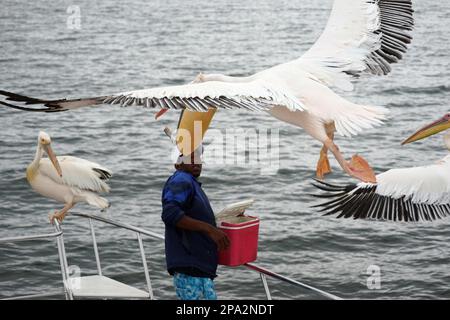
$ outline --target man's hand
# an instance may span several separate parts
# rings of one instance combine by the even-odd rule
[[[219,252],[228,248],[230,244],[230,241],[226,233],[225,233],[221,230],[212,226],[208,230],[207,234],[216,244]]]

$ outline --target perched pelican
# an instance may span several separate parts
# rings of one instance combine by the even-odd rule
[[[363,183],[340,186],[318,181],[317,187],[329,193],[317,196],[330,199],[326,202],[318,205],[327,215],[338,214],[338,218],[362,218],[383,220],[406,221],[435,220],[450,215],[450,154],[441,160],[433,164],[427,166],[399,169],[393,169],[376,176],[378,183]],[[402,144],[414,142],[450,128],[450,112],[440,119],[424,127],[405,140]],[[446,147],[450,152],[450,130],[443,136]]]
[[[46,132],[40,132],[38,138],[38,144],[35,157],[31,164],[27,167],[26,173],[26,177],[29,183],[34,190],[44,196],[65,204],[64,208],[60,211],[56,211],[50,218],[51,222],[55,219],[62,221],[69,210],[77,203],[82,202],[86,202],[91,205],[103,209],[109,207],[108,201],[96,194],[100,192],[109,192],[110,188],[106,182],[112,175],[111,171],[95,163],[75,157],[67,156],[56,157],[51,147],[51,138]],[[42,158],[44,150],[49,158]]]
[[[375,182],[375,174],[364,159],[356,155],[351,162],[346,161],[334,141],[334,133],[344,136],[356,135],[364,130],[381,124],[385,118],[387,110],[381,107],[355,104],[345,99],[333,91],[330,87],[346,90],[353,90],[352,80],[365,74],[386,75],[391,71],[391,64],[400,61],[411,40],[410,32],[414,24],[411,0],[335,0],[328,22],[321,36],[311,48],[298,59],[279,65],[246,77],[236,77],[219,74],[199,74],[192,83],[186,85],[130,91],[111,95],[71,100],[50,100],[36,99],[5,91],[0,92],[7,99],[0,103],[9,107],[23,110],[53,112],[69,110],[91,105],[106,104],[119,104],[123,106],[140,105],[146,107],[161,109],[158,116],[170,109],[188,109],[194,111],[206,111],[210,108],[260,110],[268,111],[273,117],[302,128],[311,136],[323,144],[316,170],[317,175],[320,179],[331,170],[327,155],[328,149],[332,152],[340,165],[348,174],[363,181]]]

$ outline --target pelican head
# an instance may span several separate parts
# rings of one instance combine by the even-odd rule
[[[404,141],[403,140],[402,145],[417,141],[423,139],[441,132],[450,128],[450,113],[448,113],[442,117],[438,120],[431,123],[420,129]]]
[[[42,146],[49,145],[51,144],[51,140],[50,136],[45,132],[41,131],[40,130],[38,138],[38,143]]]
[[[39,134],[38,139],[38,143],[41,148],[46,152],[49,158],[56,170],[59,176],[62,177],[62,171],[59,163],[52,149],[51,144],[51,140],[50,136],[46,133],[42,131]]]

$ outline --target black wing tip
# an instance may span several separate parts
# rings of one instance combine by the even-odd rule
[[[4,90],[0,90],[0,95],[4,96],[6,101],[3,101],[0,101],[1,105],[14,109],[22,111],[35,112],[45,112],[50,113],[55,112],[68,111],[64,108],[57,104],[64,100],[57,100],[53,101],[49,100],[44,100],[30,97]],[[23,104],[28,105],[35,105],[39,104],[44,106],[42,107],[33,107],[33,108],[21,106],[7,102],[8,101],[25,103]]]
[[[31,108],[27,107],[19,106],[2,101],[0,101],[0,105],[1,105],[14,109],[22,111],[33,112],[43,112],[50,113],[67,111],[67,109],[62,108],[58,106],[46,106],[38,108]]]
[[[317,209],[324,216],[336,215],[338,219],[344,218],[349,218],[372,221],[389,222],[417,223],[426,221],[431,222],[442,219],[450,215],[450,204],[439,204],[417,203],[410,198],[405,197],[397,198],[381,195],[376,193],[376,185],[366,188],[360,188],[355,191],[349,190],[338,193],[334,190],[325,190],[323,184],[320,189],[327,191],[329,193],[318,197],[328,199],[312,207]]]
[[[371,74],[381,76],[389,74],[392,69],[390,65],[399,62],[407,51],[408,47],[412,40],[411,32],[414,28],[414,11],[412,7],[412,1],[408,0],[380,0],[376,2],[380,12],[380,27],[373,33],[381,35],[381,44],[380,48],[372,52],[367,58],[365,71]]]
[[[108,180],[112,177],[112,173],[109,171],[104,169],[98,168],[93,168],[92,170],[99,174],[99,178],[102,180]]]
[[[354,183],[344,184],[342,185],[332,184],[316,178],[313,178],[314,182],[311,182],[311,185],[321,190],[334,193],[349,192],[357,188],[359,186],[358,185]]]
[[[72,99],[72,100],[65,99],[49,100],[39,99],[18,94],[3,90],[0,90],[0,96],[3,96],[3,101],[0,101],[1,105],[14,109],[23,111],[36,112],[44,112],[49,113],[66,111],[78,108],[92,105],[101,104],[107,97],[105,96],[89,98]],[[28,105],[33,105],[33,107],[28,107]],[[18,102],[22,105],[17,105]],[[8,103],[10,102],[16,102],[14,103]]]

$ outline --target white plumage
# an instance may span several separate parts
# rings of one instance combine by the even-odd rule
[[[450,155],[449,155],[434,164],[424,166],[409,168],[397,169],[393,169],[381,174],[377,175],[377,188],[376,193],[383,196],[387,196],[396,199],[404,197],[405,200],[410,200],[414,203],[433,204],[446,204],[450,203]],[[363,183],[358,184],[361,188],[365,187]]]
[[[393,169],[377,175],[377,183],[361,183],[349,185],[335,185],[318,181],[317,187],[329,193],[318,197],[330,198],[330,200],[318,205],[326,215],[337,214],[337,218],[346,218],[403,221],[422,221],[443,218],[450,215],[450,155],[436,163],[426,166],[397,169]]]
[[[368,165],[364,172],[358,172],[352,165],[346,161],[333,141],[335,131],[342,136],[356,135],[365,129],[380,125],[386,117],[387,110],[381,107],[355,104],[341,97],[328,87],[334,87],[350,91],[353,87],[351,80],[365,74],[385,75],[391,71],[390,64],[398,62],[406,51],[407,47],[411,40],[409,33],[413,28],[412,7],[411,0],[335,0],[331,14],[326,27],[318,41],[300,58],[260,72],[248,77],[232,77],[219,74],[200,74],[188,85],[130,91],[111,95],[84,99],[66,100],[48,100],[36,99],[4,91],[0,93],[15,104],[5,101],[0,104],[16,109],[51,112],[64,111],[95,104],[119,104],[123,106],[140,105],[145,107],[165,109],[187,109],[195,111],[206,111],[210,108],[235,109],[244,109],[254,111],[267,111],[273,116],[288,123],[304,128],[308,134],[323,143],[321,154],[317,168],[317,175],[321,177],[330,171],[327,155],[328,150],[332,151],[342,168],[349,174],[363,181],[374,181],[374,174]],[[30,105],[40,105],[44,107],[31,108]]]
[[[62,221],[67,212],[77,203],[84,202],[101,209],[109,208],[109,202],[98,194],[101,193],[107,193],[111,190],[106,182],[112,175],[111,171],[96,163],[79,158],[68,156],[55,157],[50,146],[51,141],[49,136],[45,132],[40,132],[37,150],[35,158],[31,164],[27,167],[27,179],[33,189],[37,192],[44,196],[65,204],[64,208],[52,217]],[[44,151],[48,153],[49,158],[41,158]]]
[[[95,192],[109,192],[110,188],[105,181],[111,173],[109,170],[98,164],[84,159],[70,156],[58,156],[57,159],[61,167],[63,174],[62,178],[58,176],[56,171],[52,165],[49,159],[41,159],[40,164],[40,172],[56,182],[72,188],[76,188],[82,190],[89,190]]]
[[[450,154],[441,160],[429,165],[416,167],[393,169],[387,171],[376,176],[377,183],[362,183],[346,185],[336,185],[317,181],[316,187],[328,193],[316,196],[328,200],[317,205],[327,215],[338,214],[338,218],[343,217],[347,218],[352,217],[356,219],[361,218],[385,220],[415,221],[439,219],[450,215]],[[403,142],[404,144],[420,140],[437,133],[450,128],[450,113],[439,120],[419,130]],[[450,152],[450,131],[443,136],[446,147]]]
[[[412,26],[413,22],[409,9],[411,8],[410,1],[400,1],[396,7],[396,1],[371,1],[349,0],[334,1],[332,11],[324,31],[316,43],[299,59],[293,62],[311,73],[320,81],[328,85],[338,87],[344,90],[352,90],[351,76],[365,72],[369,72],[373,74],[382,75],[391,71],[389,63],[399,61],[397,57],[391,54],[385,60],[380,56],[383,38],[389,35],[383,32],[382,28],[387,29],[391,23],[392,31],[404,33],[404,37],[410,39],[407,34],[399,30],[403,27]],[[391,5],[394,9],[392,13],[383,12],[391,17],[385,17],[384,25],[381,15],[381,8],[386,12]],[[407,12],[407,16],[401,17],[403,12]],[[395,40],[396,46],[401,44]],[[407,23],[401,24],[402,20]]]
[[[304,107],[296,97],[272,81],[266,81],[257,78],[244,82],[238,82],[214,81],[202,82],[203,75],[199,75],[199,82],[195,82],[185,85],[132,91],[119,94],[119,96],[128,97],[129,101],[132,103],[139,99],[145,100],[149,98],[160,100],[161,107],[170,109],[172,104],[173,108],[184,108],[185,104],[193,110],[198,111],[205,111],[216,103],[218,108],[231,109],[241,106],[243,108],[249,109],[253,106],[255,110],[265,110],[269,109],[275,105],[282,105],[293,111],[297,110],[304,111]],[[104,100],[107,102],[112,101],[118,98],[114,96]],[[220,100],[225,97],[232,101]],[[178,96],[180,102],[175,101]],[[207,98],[211,99],[209,104]],[[152,102],[148,102],[149,107]]]

